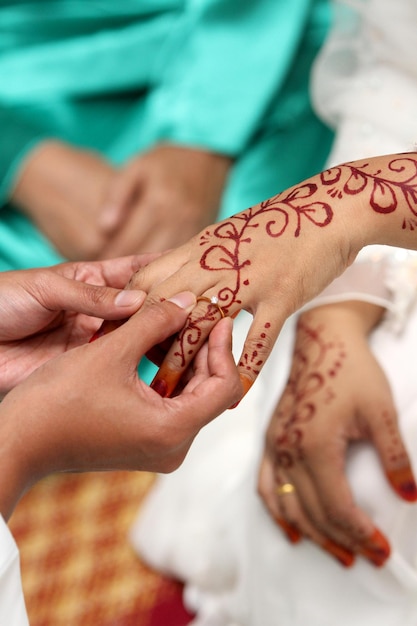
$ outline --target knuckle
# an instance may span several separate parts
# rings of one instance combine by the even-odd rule
[[[128,287],[135,289],[142,289],[147,290],[146,288],[150,282],[150,271],[148,267],[144,266],[133,272],[133,273],[128,283]]]
[[[87,303],[95,306],[102,304],[106,301],[107,295],[108,293],[106,288],[104,287],[93,286],[89,285],[84,285],[84,296]]]
[[[264,355],[272,350],[274,343],[270,334],[264,330],[261,334],[261,337],[250,337],[246,343],[246,346],[250,355],[255,357],[260,354]]]

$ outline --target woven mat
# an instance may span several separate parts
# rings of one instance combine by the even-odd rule
[[[20,548],[23,585],[31,626],[186,626],[192,618],[183,608],[181,598],[182,587],[178,582],[162,577],[141,563],[127,541],[127,532],[139,508],[141,501],[153,482],[153,475],[145,473],[113,472],[52,476],[40,482],[20,502],[10,522],[10,528]]]

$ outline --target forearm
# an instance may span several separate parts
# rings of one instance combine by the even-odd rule
[[[390,155],[365,159],[341,165],[327,170],[284,193],[286,204],[293,209],[292,201],[301,197],[309,199],[300,209],[295,207],[298,214],[299,227],[293,234],[297,237],[302,235],[301,221],[304,216],[313,224],[339,240],[340,250],[348,264],[352,262],[361,248],[368,245],[377,243],[417,250],[417,237],[415,231],[417,224],[417,152],[398,155]],[[269,202],[281,201],[281,194]]]

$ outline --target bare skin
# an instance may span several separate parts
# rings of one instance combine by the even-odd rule
[[[181,463],[198,431],[232,402],[240,398],[242,390],[231,352],[231,320],[226,318],[218,324],[196,360],[188,383],[176,398],[163,399],[137,376],[137,365],[142,356],[155,344],[179,330],[195,303],[195,296],[189,292],[184,292],[167,301],[140,310],[118,329],[97,341],[76,347],[45,363],[7,394],[0,406],[0,511],[6,520],[21,496],[33,483],[51,472],[125,469],[170,472]],[[28,339],[22,338],[22,353]]]
[[[117,230],[103,250],[103,256],[107,258],[138,252],[161,252],[183,244],[202,229],[216,220],[224,188],[232,161],[226,157],[199,149],[169,144],[160,144],[133,159],[121,168],[110,182],[106,196],[106,209],[101,218],[109,225],[117,224]]]
[[[133,271],[150,260],[148,255],[127,257],[101,262],[70,262],[47,268],[13,271],[0,273],[0,308],[2,320],[0,331],[0,394],[6,393],[43,363],[67,350],[87,342],[100,325],[103,318],[107,320],[124,320],[138,310],[145,298],[145,292],[133,291],[127,299],[128,291],[121,289]]]
[[[48,141],[37,146],[28,156],[10,198],[23,212],[27,214],[63,257],[72,260],[97,260],[114,230],[114,225],[101,224],[100,218],[109,180],[117,171],[98,154],[76,148],[58,141]]]
[[[156,253],[182,244],[216,219],[231,162],[227,157],[199,149],[168,144],[157,145],[117,169],[96,153],[56,141],[46,141],[37,146],[28,156],[12,192],[11,200],[30,217],[40,230],[63,256],[71,260],[92,260],[122,256],[150,251]]]

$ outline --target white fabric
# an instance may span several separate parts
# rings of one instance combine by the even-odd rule
[[[417,147],[417,48],[415,44],[417,32],[417,0],[334,0],[334,26],[314,66],[312,74],[312,100],[319,115],[336,131],[334,144],[328,160],[328,166],[376,155],[410,151]],[[393,327],[400,329],[415,296],[416,277],[415,254],[382,246],[370,246],[361,251],[358,261],[370,261],[379,268],[361,271],[361,279],[355,266],[325,290],[311,305],[356,298],[387,307]]]
[[[258,381],[238,407],[222,415],[199,434],[183,466],[174,475],[160,477],[131,530],[131,541],[141,556],[156,568],[186,581],[185,600],[197,613],[196,626],[417,626],[417,506],[402,502],[387,485],[374,449],[367,445],[355,446],[348,460],[347,470],[357,501],[389,538],[394,553],[381,570],[361,559],[348,571],[314,545],[305,541],[296,546],[290,545],[267,515],[256,493],[257,458],[262,449],[265,426],[284,385],[288,371],[294,333],[294,319],[289,319]],[[368,156],[412,149],[417,139],[417,0],[352,0],[348,2],[335,2],[337,21],[315,69],[313,79],[314,101],[320,113],[336,129],[336,140],[329,161],[330,165]],[[372,348],[388,376],[400,417],[401,429],[417,471],[417,387],[414,374],[417,355],[416,259],[392,248],[368,247],[350,272],[334,282],[322,296],[321,303],[355,297],[386,306],[395,323],[382,325],[373,333]],[[234,325],[242,343],[246,330],[247,320],[240,316]]]
[[[1,626],[29,626],[25,605],[21,583],[19,556],[18,550],[15,542],[6,524],[0,515],[0,622]]]
[[[332,151],[330,162],[334,164],[374,155],[413,149],[417,139],[417,51],[415,44],[417,23],[417,0],[340,0],[335,2],[335,25],[315,65],[312,83],[312,96],[317,112],[332,126],[337,129],[336,141]]]
[[[417,619],[417,506],[402,502],[387,484],[374,450],[367,445],[356,446],[348,462],[348,474],[358,503],[367,511],[390,540],[394,552],[385,567],[379,570],[361,558],[352,569],[347,570],[307,540],[296,546],[290,544],[269,518],[256,494],[256,473],[265,424],[286,380],[293,335],[293,320],[289,320],[260,379],[237,409],[227,412],[200,433],[182,467],[175,474],[160,477],[131,531],[131,539],[138,553],[155,568],[178,577],[187,583],[185,597],[189,607],[198,611],[196,626],[389,626],[415,626]],[[373,348],[388,376],[401,417],[401,428],[417,470],[417,388],[413,376],[417,338],[417,310],[414,308],[401,338],[381,326],[374,334],[372,341]],[[237,319],[236,328],[242,340],[246,332],[245,319]]]

